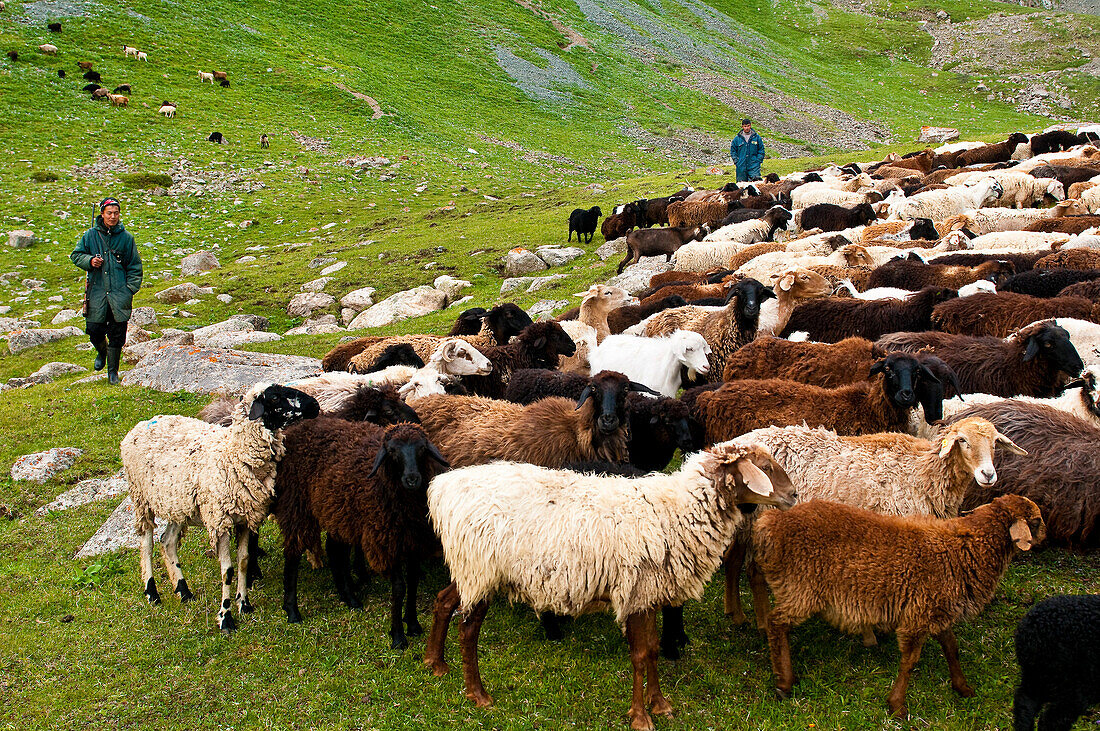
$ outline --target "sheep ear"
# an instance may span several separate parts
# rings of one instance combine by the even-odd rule
[[[871,367],[869,372],[869,376],[873,376],[880,373],[884,372],[886,363],[885,358],[874,363]]]
[[[456,342],[452,341],[445,345],[441,355],[443,362],[450,362],[454,360],[455,356],[455,351],[457,348]]]
[[[959,436],[958,433],[954,432],[944,437],[942,440],[938,455],[940,459],[945,459],[958,440]]]
[[[1038,354],[1039,348],[1038,338],[1035,336],[1030,337],[1022,359],[1023,362],[1029,362]]]
[[[591,396],[592,392],[592,387],[593,386],[589,385],[584,388],[578,399],[576,409],[579,410],[586,400]]]
[[[257,420],[263,416],[265,409],[265,404],[262,398],[258,397],[253,402],[250,408],[248,416],[249,420]]]
[[[383,443],[379,448],[377,452],[370,472],[367,477],[370,478],[374,477],[377,472],[380,468],[385,458],[386,454],[385,444]]]
[[[764,497],[770,497],[774,492],[772,483],[768,476],[747,458],[740,458],[735,464],[735,468],[738,472],[746,488],[751,492]]]
[[[433,443],[429,441],[427,444],[427,453],[429,457],[441,465],[444,469],[450,469],[450,462],[447,460]]]
[[[778,285],[780,289],[784,291],[788,291],[792,288],[795,281],[795,276],[792,274],[787,274],[779,281]]]
[[[1024,551],[1030,550],[1033,544],[1033,537],[1030,529],[1025,520],[1019,519],[1012,524],[1009,530],[1010,536],[1018,549]]]
[[[998,433],[995,439],[995,442],[1014,454],[1021,456],[1025,456],[1029,453],[1017,445],[1004,435],[999,433]]]
[[[657,391],[643,384],[633,381],[629,381],[629,390],[659,396],[662,395]]]

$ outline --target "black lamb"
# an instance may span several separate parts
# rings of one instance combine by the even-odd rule
[[[1065,288],[1077,283],[1095,280],[1100,278],[1100,269],[1085,270],[1060,268],[1052,269],[1034,269],[1010,277],[997,286],[998,291],[1014,292],[1038,297],[1049,298],[1058,296]]]
[[[594,206],[588,210],[580,209],[574,209],[571,213],[569,219],[569,234],[567,240],[570,240],[574,230],[577,234],[579,243],[582,235],[584,235],[585,239],[584,243],[590,243],[593,235],[597,227],[599,218],[602,214],[601,210],[598,206]]]
[[[807,331],[810,339],[821,342],[837,342],[845,338],[855,336],[876,340],[886,334],[896,332],[918,332],[932,329],[931,314],[936,305],[957,297],[956,290],[940,287],[926,287],[905,300],[875,300],[867,301],[844,298],[831,298],[806,301],[796,307],[782,335],[786,337],[796,331]]]

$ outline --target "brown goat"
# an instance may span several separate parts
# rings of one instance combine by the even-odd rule
[[[627,236],[627,254],[618,266],[617,273],[621,274],[623,270],[628,264],[636,264],[642,256],[653,256],[666,255],[666,261],[670,261],[673,253],[686,243],[703,239],[710,231],[705,225],[698,227],[670,227],[663,229],[643,229],[630,232]]]
[[[782,379],[829,388],[866,381],[872,362],[872,341],[857,337],[847,338],[836,343],[796,342],[774,337],[760,337],[740,348],[728,358],[722,377],[723,381],[754,379]]]
[[[1007,337],[1010,333],[1035,321],[1063,317],[1075,318],[1100,323],[1100,305],[1082,297],[1067,297],[1041,298],[1009,292],[982,293],[941,303],[934,308],[931,319],[936,328],[945,332],[965,335]]]
[[[1055,233],[1079,234],[1090,228],[1100,227],[1100,215],[1089,214],[1085,215],[1076,215],[1060,216],[1038,220],[1027,226],[1022,230],[1040,232]]]
[[[1017,146],[1028,142],[1027,135],[1017,132],[1011,134],[1004,142],[989,144],[982,147],[964,151],[959,153],[956,158],[959,167],[964,167],[972,165],[1005,162],[1009,161]]]
[[[789,698],[795,680],[789,642],[789,630],[817,614],[845,632],[861,632],[867,627],[895,630],[901,654],[900,671],[887,700],[893,716],[907,716],[906,694],[909,677],[927,637],[935,636],[945,652],[953,690],[963,698],[975,695],[959,665],[957,642],[951,628],[956,622],[975,616],[990,602],[1016,550],[1028,550],[1044,541],[1046,531],[1038,506],[1026,498],[1014,495],[1002,497],[964,517],[945,520],[911,516],[887,516],[833,502],[814,500],[784,512],[770,511],[756,519],[753,542],[756,561],[777,601],[766,626],[778,694]]]

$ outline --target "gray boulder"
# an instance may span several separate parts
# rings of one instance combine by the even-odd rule
[[[209,251],[198,251],[183,258],[181,262],[181,275],[185,277],[194,276],[202,272],[217,269],[221,266],[215,254]]]
[[[123,361],[129,364],[137,363],[148,354],[165,347],[172,345],[192,345],[194,341],[193,333],[187,332],[180,332],[171,334],[163,334],[162,337],[145,342],[135,344],[127,343],[123,350]]]
[[[167,303],[181,303],[205,295],[213,294],[213,287],[201,287],[189,282],[185,282],[180,284],[170,287],[159,292],[154,295],[157,300]]]
[[[287,312],[290,317],[308,317],[315,309],[324,309],[332,306],[336,301],[335,297],[331,295],[319,292],[302,292],[294,296],[288,305]]]
[[[74,554],[74,559],[88,558],[126,548],[140,548],[140,540],[134,531],[133,507],[131,498],[127,496],[112,513],[107,520],[91,538]],[[153,532],[155,542],[159,542],[159,538],[167,524],[162,519],[156,518],[156,527]]]
[[[51,321],[51,324],[56,325],[60,325],[75,319],[81,317],[81,313],[72,309],[61,309],[54,317]]]
[[[300,292],[322,292],[332,278],[330,277],[320,277],[300,286]]]
[[[93,502],[123,494],[128,491],[128,484],[122,469],[115,474],[106,478],[95,478],[83,480],[71,489],[63,493],[50,503],[38,508],[35,512],[35,516],[43,516],[51,512],[61,512]]]
[[[0,334],[4,334],[23,329],[38,328],[40,325],[40,321],[24,318],[0,317]]]
[[[28,248],[35,244],[37,240],[34,232],[27,230],[14,230],[8,233],[8,246],[15,248]]]
[[[508,252],[504,259],[504,273],[506,277],[517,277],[548,269],[547,264],[534,253],[526,249],[516,248]]]
[[[568,307],[570,301],[566,300],[541,300],[533,305],[527,312],[533,320],[537,320],[543,317],[552,317],[554,311]]]
[[[30,329],[14,331],[8,335],[8,341],[9,351],[13,354],[41,345],[70,337],[84,335],[78,327],[70,326],[61,329]]]
[[[224,393],[239,395],[259,381],[286,382],[320,373],[320,360],[307,357],[175,345],[157,349],[146,356],[122,378],[125,385],[138,385],[166,392],[185,391],[196,393]]]
[[[358,313],[374,305],[373,296],[376,290],[374,287],[365,287],[351,291],[346,294],[340,299],[341,307],[353,310]]]
[[[349,325],[349,330],[379,327],[403,320],[424,315],[444,308],[446,301],[446,294],[428,286],[422,286],[396,293],[360,313]]]
[[[584,249],[577,247],[563,247],[554,245],[538,247],[535,252],[538,257],[550,267],[562,266],[579,258],[585,254]]]
[[[460,298],[462,291],[472,286],[471,282],[464,280],[457,279],[448,275],[441,275],[433,281],[433,287],[445,294],[448,305]]]
[[[666,262],[664,256],[656,256],[654,257],[644,257],[636,264],[628,267],[619,275],[610,279],[605,283],[611,286],[617,286],[625,290],[632,295],[636,295],[649,287],[649,281],[653,275],[672,270],[672,262]]]
[[[503,280],[500,292],[502,295],[514,292],[533,292],[547,287],[560,280],[565,279],[567,275],[563,274],[556,274],[539,277],[514,277]]]
[[[40,367],[35,373],[23,378],[9,378],[6,384],[9,388],[19,388],[52,382],[57,376],[67,374],[87,371],[87,368],[64,362],[49,362]]]
[[[17,459],[10,470],[11,478],[17,481],[33,481],[41,483],[53,476],[72,467],[78,457],[84,452],[80,449],[71,447],[52,448],[44,452],[25,455]]]
[[[330,314],[308,320],[300,326],[288,330],[285,334],[286,336],[307,334],[310,335],[343,332],[345,329],[339,325],[335,316]]]
[[[626,237],[620,237],[606,242],[596,249],[595,253],[600,259],[604,261],[613,256],[623,254],[627,251]]]
[[[158,324],[157,314],[154,308],[147,306],[133,308],[129,322],[138,326],[145,327]]]
[[[214,335],[206,340],[205,347],[214,348],[233,349],[246,344],[280,341],[283,337],[276,333],[256,331],[238,331]]]

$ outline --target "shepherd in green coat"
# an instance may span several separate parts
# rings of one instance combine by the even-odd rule
[[[86,332],[97,352],[94,367],[97,372],[107,365],[109,384],[119,383],[118,370],[131,312],[133,295],[140,289],[143,274],[142,263],[131,234],[125,230],[120,221],[120,204],[115,198],[106,198],[100,204],[101,215],[96,218],[95,226],[85,232],[70,258],[76,266],[88,272],[85,293]]]
[[[764,144],[760,136],[753,130],[749,119],[742,119],[742,132],[734,138],[731,144],[731,157],[736,167],[736,182],[756,181],[761,179],[761,165],[765,156]]]

